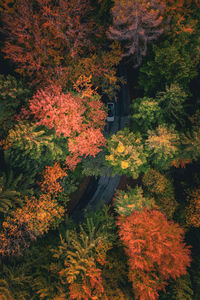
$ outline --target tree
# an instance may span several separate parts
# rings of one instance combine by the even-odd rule
[[[163,125],[164,126],[159,125],[156,130],[148,131],[148,137],[146,141],[145,142],[150,152],[150,160],[152,160],[154,166],[160,170],[166,169],[170,167],[170,162],[179,155],[180,138],[177,132],[172,128],[167,128],[167,127]]]
[[[138,177],[141,172],[145,172],[148,168],[147,161],[147,154],[144,148],[143,142],[139,133],[135,133],[131,132],[127,128],[122,131],[118,131],[117,134],[111,136],[111,137],[107,142],[107,148],[110,155],[106,155],[106,159],[113,168],[114,172],[124,174],[128,174],[134,178],[138,178]]]
[[[144,98],[140,98],[134,99],[134,100],[131,106],[132,110],[132,115],[131,115],[133,130],[139,131],[139,132],[145,136],[146,135],[148,130],[151,130],[156,128],[156,127],[164,122],[162,111],[159,105],[159,101],[156,99],[151,98],[147,97],[142,97]]]
[[[188,95],[180,85],[176,83],[172,83],[170,86],[166,86],[165,91],[163,92],[158,92],[156,95],[156,99],[159,103],[159,105],[161,109],[166,122],[168,123],[182,125],[185,121],[186,114],[184,111],[184,103],[187,98]]]
[[[78,162],[81,161],[81,156],[85,155],[86,156],[90,155],[94,156],[101,151],[101,147],[105,146],[105,139],[101,131],[105,123],[106,114],[103,108],[103,105],[98,96],[93,95],[95,93],[91,88],[92,84],[90,83],[90,79],[83,77],[78,81],[76,83],[76,87],[80,94],[73,94],[69,92],[65,95],[62,91],[62,88],[58,86],[52,86],[39,90],[30,101],[30,111],[33,115],[36,121],[36,125],[42,125],[50,129],[54,129],[56,136],[67,138],[68,149],[71,153],[71,155],[67,157],[66,162],[70,169],[74,169]]]
[[[193,299],[194,294],[192,289],[192,285],[189,273],[188,273],[185,275],[181,276],[174,281],[170,282],[168,287],[167,288],[165,293],[162,293],[160,297],[158,298],[161,300],[165,300],[170,299],[175,300],[179,299],[180,300],[193,300],[194,298]]]
[[[104,288],[102,284],[102,276],[101,268],[107,263],[106,258],[108,250],[112,248],[112,243],[116,238],[114,230],[115,226],[113,216],[108,215],[108,209],[105,205],[103,208],[95,213],[92,211],[88,216],[87,214],[84,224],[80,225],[79,231],[75,229],[71,230],[67,230],[64,238],[61,237],[60,244],[57,249],[53,249],[53,257],[57,260],[61,260],[62,264],[60,268],[59,274],[62,279],[63,284],[67,284],[69,288],[69,299],[96,299],[100,298],[104,299]]]
[[[164,175],[158,171],[154,169],[150,169],[147,173],[143,175],[142,180],[142,182],[144,186],[145,191],[145,195],[149,196],[154,198],[156,204],[159,208],[159,210],[163,211],[167,216],[170,220],[172,218],[175,211],[178,205],[177,201],[175,199],[175,195],[173,183]]]
[[[188,226],[199,227],[200,227],[200,189],[196,189],[196,190],[190,192],[188,196],[187,195],[187,200],[189,203],[189,205],[185,207],[186,217],[186,223]]]
[[[190,264],[191,259],[189,247],[183,241],[184,230],[176,223],[167,221],[167,219],[165,215],[157,210],[149,210],[145,209],[142,211],[134,211],[130,216],[124,217],[118,217],[117,224],[119,227],[119,235],[124,244],[126,253],[129,259],[129,279],[132,283],[133,288],[136,299],[158,299],[158,291],[164,289],[165,286],[170,278],[176,279],[182,275],[186,274],[186,269]]]
[[[101,176],[105,176],[109,174],[109,176],[112,176],[112,169],[108,167],[108,166],[105,159],[106,153],[104,150],[100,152],[94,157],[89,157],[89,156],[82,160],[83,170],[83,174],[87,176],[94,176],[96,177]]]
[[[27,172],[27,176],[30,171],[30,169],[39,171],[46,165],[52,163],[52,161],[65,158],[67,154],[66,146],[67,142],[62,139],[58,140],[55,136],[43,128],[39,127],[35,123],[28,121],[20,121],[15,124],[14,128],[10,129],[8,135],[3,144],[4,152],[5,159],[7,163],[7,167],[17,168],[21,172]]]
[[[181,143],[183,150],[183,158],[189,159],[189,162],[193,161],[191,160],[195,161],[199,158],[200,154],[200,129],[199,125],[193,126],[192,126],[191,130],[186,132],[185,134],[181,134]]]
[[[5,138],[8,132],[8,130],[12,128],[16,118],[16,114],[18,114],[22,106],[22,105],[26,104],[28,99],[31,95],[31,91],[26,87],[22,80],[17,80],[14,76],[8,75],[7,76],[0,74],[0,97],[1,101],[0,106],[0,127],[1,129],[0,134],[0,138]]]
[[[127,192],[122,190],[117,190],[115,194],[114,201],[114,210],[121,216],[129,216],[135,211],[140,211],[144,209],[145,208],[147,209],[156,208],[154,198],[147,197],[143,195],[143,191],[141,187],[136,186],[136,188],[132,189],[129,187]]]
[[[89,16],[92,10],[88,0],[80,1],[68,1],[60,0],[55,3],[49,0],[38,0],[34,1],[18,0],[13,4],[12,9],[8,9],[6,1],[3,2],[3,7],[2,18],[4,26],[3,32],[6,33],[6,40],[4,48],[1,50],[5,53],[5,57],[11,59],[17,66],[16,71],[32,79],[32,84],[48,80],[56,81],[60,77],[66,78],[68,76],[67,71],[67,66],[71,59],[83,53],[93,47],[89,37],[94,31],[94,24]]]
[[[116,73],[117,73],[117,68],[122,58],[122,51],[120,46],[118,42],[114,42],[105,48],[109,50],[101,50],[102,45],[99,45],[99,50],[93,54],[86,57],[82,57],[78,59],[73,59],[70,64],[68,68],[68,78],[64,80],[68,89],[73,89],[73,85],[83,74],[87,77],[91,77],[91,81],[94,86],[98,88],[98,92],[101,94],[105,94],[111,99],[116,96],[117,92],[120,88],[120,84],[124,84],[126,80],[122,77],[118,77]],[[60,84],[63,85],[62,78]]]
[[[16,191],[2,191],[0,187],[0,212],[5,213],[7,213],[9,209],[18,205],[22,206],[23,201],[20,198],[20,193]]]
[[[125,46],[126,52],[125,50],[124,56],[134,55],[134,66],[137,67],[141,64],[142,56],[145,56],[147,51],[147,42],[157,39],[161,34],[164,30],[161,26],[163,19],[162,15],[164,10],[165,4],[161,2],[156,0],[139,0],[135,1],[131,0],[127,1],[120,0],[116,0],[113,9],[112,7],[113,22],[113,26],[110,26],[108,33],[108,38],[121,41],[127,41],[127,44]]]
[[[97,12],[92,7],[95,3],[88,0],[67,1],[61,0],[56,1],[46,0],[20,0],[8,4],[6,0],[2,0],[2,20],[4,25],[2,30],[5,35],[5,43],[3,50],[5,57],[10,59],[15,63],[17,72],[30,79],[28,83],[30,85],[45,87],[50,84],[55,84],[62,85],[63,88],[72,90],[74,82],[82,75],[92,76],[92,83],[99,87],[100,89],[111,97],[116,95],[115,89],[119,87],[120,80],[116,76],[117,67],[121,58],[121,51],[119,46],[116,42],[110,45],[109,50],[105,50],[107,43],[105,45],[105,25],[99,23]],[[109,10],[110,4],[108,2],[106,10]],[[103,2],[98,5],[102,6]]]
[[[162,41],[157,44],[156,43],[152,46],[152,50],[149,56],[145,61],[139,70],[138,87],[144,91],[145,96],[154,96],[158,90],[164,90],[166,85],[170,86],[173,83],[179,84],[181,88],[189,92],[188,84],[189,86],[190,81],[198,75],[198,71],[197,67],[199,63],[200,56],[200,52],[199,48],[200,42],[198,30],[193,34],[182,32],[173,38],[168,36]]]
[[[57,196],[59,192],[63,191],[63,187],[61,186],[60,182],[62,178],[67,176],[67,174],[65,170],[61,168],[59,161],[52,166],[46,166],[42,173],[43,179],[40,183],[41,189],[44,192],[48,194],[53,194],[55,198]]]
[[[41,194],[38,200],[34,196],[29,199],[25,196],[25,203],[23,207],[12,211],[10,215],[3,221],[2,228],[3,229],[0,233],[0,254],[3,256],[17,256],[22,255],[23,251],[26,247],[30,246],[30,242],[36,240],[37,237],[42,235],[47,232],[51,228],[56,228],[60,222],[64,214],[64,210],[62,206],[58,205],[57,201],[51,198],[50,194]]]
[[[32,280],[30,268],[27,268],[27,264],[18,264],[16,267],[16,264],[15,264],[11,266],[8,264],[2,264],[1,267],[0,291],[0,297],[2,300],[7,299],[11,300],[16,299],[20,299],[24,300],[31,297],[29,287],[30,289],[30,281]]]

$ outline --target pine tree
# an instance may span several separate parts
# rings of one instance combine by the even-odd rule
[[[22,80],[17,80],[14,76],[8,75],[7,76],[0,74],[0,138],[5,138],[8,132],[8,130],[12,128],[14,124],[16,116],[23,105],[27,103],[28,98],[31,94],[31,90],[26,87],[25,86],[24,82],[20,81]]]
[[[64,238],[61,237],[61,241],[59,247],[53,250],[54,258],[64,261],[59,273],[61,277],[63,284],[68,284],[69,288],[69,299],[81,299],[81,297],[88,300],[96,296],[98,298],[104,299],[104,288],[102,284],[102,268],[106,263],[106,258],[108,250],[112,248],[112,243],[116,237],[113,231],[114,225],[114,221],[113,217],[108,215],[108,210],[105,206],[103,209],[95,213],[94,212],[92,218],[90,211],[86,216],[85,224],[79,226],[81,230],[67,230]]]
[[[40,128],[34,124],[27,121],[18,121],[13,129],[9,130],[9,133],[4,144],[4,152],[5,160],[10,168],[17,168],[22,173],[26,172],[28,174],[32,175],[34,169],[39,172],[45,165],[51,164],[55,160],[66,158],[68,152],[66,148],[66,141],[62,139],[58,141],[54,135],[54,134],[44,129]]]

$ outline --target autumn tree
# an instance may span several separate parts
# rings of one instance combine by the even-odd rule
[[[180,138],[178,133],[172,128],[168,128],[168,127],[164,125],[159,125],[156,129],[151,131],[150,129],[148,132],[148,137],[146,141],[145,142],[149,150],[150,159],[155,167],[159,169],[160,170],[169,168],[170,166],[171,161],[179,155]]]
[[[200,189],[196,189],[193,191],[191,191],[187,197],[188,205],[185,209],[186,213],[186,223],[188,226],[199,227],[200,227]]]
[[[27,174],[31,173],[35,170],[39,171],[47,165],[52,163],[55,160],[57,160],[67,156],[66,143],[63,139],[58,140],[56,137],[45,129],[38,126],[34,123],[29,121],[18,121],[12,129],[10,129],[6,138],[3,143],[4,155],[7,165],[7,167],[16,168],[22,173],[26,172]]]
[[[61,167],[59,161],[58,161],[52,166],[46,166],[42,173],[42,177],[43,177],[42,181],[40,182],[41,190],[46,193],[49,194],[49,193],[55,195],[53,196],[57,196],[57,194],[63,190],[63,187],[62,187],[60,182],[62,178],[67,176],[67,174],[65,170]]]
[[[87,77],[91,77],[91,81],[94,86],[98,88],[98,93],[105,94],[111,99],[116,96],[116,92],[120,89],[120,84],[125,83],[125,78],[117,76],[117,68],[122,58],[122,51],[119,43],[115,41],[109,45],[109,50],[100,50],[89,56],[78,58],[80,59],[73,59],[68,67],[68,77],[65,81],[68,88],[73,90],[73,83],[77,81],[83,74]]]
[[[135,211],[140,211],[144,209],[145,208],[147,209],[156,208],[156,206],[155,201],[153,197],[146,197],[141,187],[137,186],[133,189],[129,188],[128,186],[128,191],[118,190],[116,192],[114,198],[114,209],[117,213],[118,215],[123,216],[129,216]]]
[[[136,132],[137,133],[130,132],[127,128],[122,131],[118,131],[117,134],[111,136],[111,137],[107,142],[107,149],[110,154],[105,157],[108,162],[113,168],[114,172],[117,172],[123,174],[128,174],[134,178],[138,178],[139,174],[147,170],[148,169],[147,160],[147,153],[145,150],[143,141],[140,134]]]
[[[129,259],[129,279],[132,283],[133,288],[136,299],[151,299],[151,300],[159,298],[158,291],[163,290],[167,283],[170,278],[174,279],[178,278],[182,275],[186,274],[187,269],[190,265],[191,260],[189,247],[184,243],[183,239],[184,231],[179,225],[173,222],[169,222],[164,214],[157,210],[149,210],[145,209],[142,211],[135,211],[129,216],[125,217],[118,217],[117,224],[119,227],[119,235],[124,244],[126,253]]]
[[[96,299],[94,298],[109,299],[104,297],[104,288],[102,282],[102,267],[107,263],[106,259],[108,250],[112,248],[112,244],[116,237],[113,230],[115,227],[113,216],[108,215],[108,209],[105,205],[104,208],[97,212],[96,213],[92,212],[92,216],[87,216],[84,224],[80,225],[78,230],[75,229],[66,231],[65,237],[61,237],[60,245],[55,249],[53,249],[53,256],[56,260],[60,260],[61,262],[59,274],[62,280],[62,283],[67,285],[69,290],[69,299]]]
[[[155,0],[139,0],[135,1],[131,0],[127,1],[115,0],[114,7],[112,8],[113,22],[113,26],[110,26],[108,33],[108,37],[111,39],[127,42],[124,47],[125,49],[124,56],[134,55],[134,66],[136,67],[140,65],[142,60],[142,57],[146,55],[147,49],[147,43],[158,38],[162,34],[164,30],[161,26],[162,25],[163,17],[162,15],[164,10],[165,4],[162,2]]]
[[[93,23],[88,15],[92,11],[88,0],[80,1],[67,1],[59,0],[56,4],[49,0],[39,0],[35,1],[19,0],[14,3],[11,10],[9,9],[5,0],[2,5],[3,9],[2,18],[4,25],[3,31],[6,35],[6,41],[3,50],[5,57],[10,59],[17,65],[17,72],[27,76],[36,82],[40,82],[44,78],[54,81],[60,77],[67,78],[67,65],[70,60],[84,52],[84,50],[92,47],[89,37],[93,31]]]
[[[156,204],[159,208],[159,210],[163,211],[167,216],[167,217],[171,219],[178,205],[177,201],[175,199],[174,185],[173,185],[172,181],[163,174],[158,171],[154,169],[150,169],[147,173],[144,174],[142,178],[142,182],[144,186],[145,191],[145,195],[149,196],[154,198]]]
[[[105,50],[105,26],[99,23],[96,13],[90,4],[89,0],[68,1],[60,0],[56,1],[44,0],[20,0],[10,3],[4,0],[2,2],[2,20],[4,25],[2,30],[6,40],[3,49],[6,58],[10,59],[15,63],[17,72],[30,79],[28,83],[35,86],[45,87],[48,84],[57,84],[69,89],[73,89],[73,82],[77,80],[81,75],[92,76],[92,82],[112,98],[115,93],[116,86],[119,88],[119,82],[116,75],[117,67],[121,58],[121,50],[117,42],[110,45],[109,50]]]
[[[5,256],[21,255],[24,249],[30,245],[30,242],[36,240],[37,237],[42,235],[47,232],[51,228],[56,228],[60,222],[64,214],[64,210],[62,206],[58,205],[57,201],[53,199],[49,194],[41,194],[38,199],[33,196],[30,200],[25,196],[25,203],[23,207],[16,210],[13,210],[9,216],[7,216],[2,225],[2,230],[0,233],[0,239],[1,243],[0,250],[0,255]]]
[[[80,93],[78,94],[74,94],[70,92],[64,94],[61,87],[57,86],[52,86],[39,90],[30,101],[30,111],[33,115],[37,125],[40,126],[40,125],[44,126],[50,130],[54,129],[56,136],[66,138],[68,149],[71,154],[66,159],[66,163],[72,170],[81,160],[81,156],[86,156],[90,155],[94,156],[101,151],[101,147],[105,146],[105,139],[101,131],[103,129],[105,122],[106,114],[103,108],[103,105],[98,95],[94,95],[94,92],[91,87],[90,79],[85,79],[83,78],[76,82],[76,87]]]

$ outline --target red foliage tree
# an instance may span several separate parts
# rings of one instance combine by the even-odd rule
[[[17,71],[32,78],[36,83],[42,80],[50,80],[54,81],[60,78],[64,79],[68,76],[67,71],[67,66],[72,58],[80,56],[86,49],[93,49],[94,47],[89,38],[94,31],[93,23],[87,15],[92,11],[89,0],[67,0],[69,1],[61,0],[56,1],[46,0],[16,0],[10,9],[6,1],[3,1],[1,6],[3,11],[2,18],[4,25],[3,31],[6,33],[6,40],[5,45],[2,51],[6,54],[6,58],[11,59],[18,67]]]
[[[142,56],[145,56],[147,51],[147,42],[153,40],[157,39],[163,31],[160,25],[161,25],[163,18],[162,14],[164,10],[165,4],[157,0],[130,0],[126,1],[120,0],[115,0],[115,4],[112,10],[113,18],[113,26],[109,27],[108,38],[121,41],[128,41],[125,47],[126,51],[124,56],[134,55],[135,59],[135,68],[140,64],[142,60]]]
[[[87,80],[83,79],[77,83],[77,89],[79,86],[81,93],[76,95],[69,92],[66,94],[63,93],[61,87],[55,86],[51,86],[43,90],[39,90],[30,101],[30,110],[36,120],[36,125],[43,125],[50,129],[54,128],[57,136],[61,136],[68,138],[68,147],[71,154],[67,159],[66,162],[69,167],[73,169],[80,160],[80,156],[86,156],[90,155],[94,156],[101,151],[100,147],[105,145],[105,139],[101,131],[105,123],[106,114],[103,109],[103,105],[98,96],[95,96],[91,88],[91,84],[86,84]],[[83,82],[86,87],[80,86]]]
[[[184,230],[172,221],[170,223],[162,212],[155,210],[148,210],[144,209],[142,212],[136,211],[131,215],[125,218],[122,217],[118,217],[117,225],[119,225],[119,235],[125,246],[125,251],[129,258],[129,278],[133,285],[133,289],[136,297],[145,300],[149,299],[153,300],[158,298],[158,291],[164,288],[167,283],[166,281],[170,278],[174,279],[186,273],[186,269],[190,264],[190,251],[183,241]]]

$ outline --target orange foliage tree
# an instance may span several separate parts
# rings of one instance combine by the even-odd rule
[[[41,183],[40,181],[41,190],[46,193],[54,194],[54,196],[57,196],[58,193],[62,191],[63,191],[63,189],[60,183],[60,181],[62,178],[67,176],[67,175],[66,171],[62,169],[59,162],[57,162],[53,165],[55,166],[46,166],[43,172],[42,171],[43,179]]]
[[[67,157],[66,162],[69,168],[73,169],[81,159],[80,157],[84,155],[86,156],[90,155],[94,156],[101,151],[100,147],[105,146],[106,141],[101,131],[103,128],[105,123],[106,113],[103,108],[103,105],[99,98],[91,88],[90,78],[86,80],[84,77],[76,82],[76,89],[78,89],[80,93],[76,94],[70,92],[63,94],[61,86],[51,86],[37,92],[30,101],[30,111],[33,115],[36,121],[36,125],[43,125],[50,129],[54,128],[55,134],[59,137],[61,136],[68,139],[68,147],[71,154]]]
[[[68,75],[67,66],[72,58],[79,56],[86,50],[95,48],[88,37],[94,34],[94,22],[88,17],[92,10],[88,0],[67,1],[61,0],[55,2],[50,0],[18,0],[13,3],[11,9],[6,0],[2,2],[2,18],[4,26],[3,32],[6,32],[6,41],[3,50],[7,58],[11,59],[17,66],[17,72],[30,77],[32,81],[37,83],[45,79],[54,81],[61,77],[66,79]]]
[[[105,46],[97,41],[101,40],[102,32],[102,25],[94,23],[93,9],[90,4],[90,0],[60,0],[56,1],[46,0],[2,0],[0,3],[0,13],[2,10],[2,18],[3,26],[2,31],[5,35],[5,43],[3,49],[6,58],[10,59],[15,63],[17,72],[30,79],[28,84],[43,87],[49,84],[59,84],[72,90],[73,82],[83,74],[87,76],[92,75],[92,83],[99,87],[104,93],[109,94],[111,98],[116,93],[116,89],[119,88],[118,79],[116,76],[117,67],[121,58],[121,51],[120,47],[117,43],[113,43],[108,50],[105,51],[99,48]]]
[[[149,210],[145,209],[142,211],[134,211],[133,214],[127,217],[118,217],[117,224],[119,227],[119,235],[125,246],[125,251],[129,258],[129,279],[132,283],[136,299],[149,300],[149,299],[153,300],[158,298],[158,291],[164,288],[167,283],[166,280],[171,278],[175,279],[181,275],[186,273],[186,269],[190,264],[191,260],[189,246],[186,246],[183,240],[184,230],[172,221],[169,222],[164,214],[157,210]]]
[[[31,196],[31,199],[25,198],[26,201],[24,206],[15,210],[11,212],[11,215],[6,218],[2,225],[2,229],[3,229],[0,233],[0,253],[2,256],[15,255],[21,255],[24,249],[29,246],[30,242],[34,240],[45,233],[51,228],[56,228],[60,222],[64,213],[64,208],[58,204],[56,200],[52,199],[51,194],[43,194],[37,199]]]

